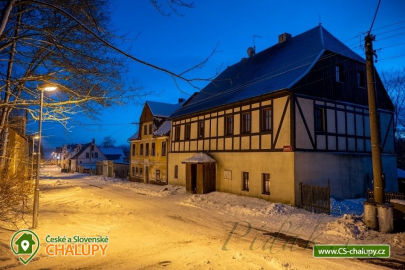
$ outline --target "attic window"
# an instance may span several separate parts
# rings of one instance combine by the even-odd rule
[[[358,71],[356,75],[357,85],[360,88],[365,88],[365,77],[364,72],[360,71]]]
[[[152,134],[152,124],[149,124],[149,134]]]
[[[343,73],[343,69],[342,65],[336,65],[335,70],[336,78],[336,82],[343,82],[344,80]]]

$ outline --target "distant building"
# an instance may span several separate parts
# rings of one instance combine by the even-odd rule
[[[259,53],[250,48],[248,57],[229,67],[197,94],[192,97],[171,116],[172,126],[168,168],[170,184],[185,185],[189,192],[203,193],[216,190],[298,205],[301,198],[300,183],[321,186],[330,185],[331,196],[338,198],[351,198],[364,195],[371,183],[372,171],[369,120],[365,67],[365,61],[322,27],[319,26],[294,37],[286,33],[281,35],[277,44]],[[393,127],[393,105],[376,71],[376,90],[381,136],[382,159],[386,189],[395,191],[397,187]]]
[[[130,143],[130,180],[138,181],[146,183],[167,183],[168,179],[167,170],[167,158],[169,142],[169,136],[171,128],[171,122],[168,117],[177,109],[181,106],[183,101],[181,98],[177,104],[172,104],[149,101],[145,103],[139,122],[139,131],[135,133],[132,137],[128,139]]]
[[[69,159],[69,163],[68,168],[69,171],[77,172],[90,171],[96,171],[96,165],[97,161],[107,160],[106,156],[103,153],[100,149],[95,143],[95,141],[93,138],[92,142],[85,144],[81,145],[80,150]]]

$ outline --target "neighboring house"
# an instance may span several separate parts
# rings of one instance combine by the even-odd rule
[[[169,141],[169,135],[171,128],[171,123],[169,120],[169,116],[182,105],[183,100],[179,98],[179,103],[175,104],[161,103],[159,102],[147,101],[144,106],[139,122],[139,132],[135,133],[129,140],[131,149],[130,154],[130,180],[138,181],[146,183],[167,183],[167,157]]]
[[[110,160],[115,162],[116,163],[125,163],[125,154],[122,148],[116,147],[99,147],[100,151],[103,153],[107,160]]]
[[[322,186],[330,185],[331,196],[338,198],[351,198],[364,195],[372,177],[372,167],[370,149],[370,138],[365,67],[365,61],[322,27],[321,25],[294,37],[286,33],[280,35],[277,44],[255,55],[254,48],[249,48],[248,57],[229,67],[201,91],[192,97],[171,116],[172,126],[168,168],[169,172],[169,184],[185,185],[189,192],[203,193],[215,190],[256,197],[295,205],[300,202],[300,183]],[[393,118],[393,105],[376,71],[376,90],[381,136],[382,159],[386,189],[395,191],[397,187],[396,174],[396,157],[394,151]]]
[[[81,147],[81,145],[79,144],[67,144],[69,145],[64,145],[62,148],[61,158],[60,165],[62,169],[63,170],[67,171],[69,170],[70,158],[71,158],[80,151]]]
[[[96,170],[96,161],[108,160],[96,144],[94,138],[91,143],[83,144],[78,152],[73,156],[69,160],[69,171],[77,172],[81,172],[91,170]]]
[[[32,153],[29,148],[30,142],[30,138],[26,134],[26,126],[27,118],[26,114],[19,110],[15,110],[10,116],[8,124],[9,127],[6,129],[7,135],[6,149],[4,159],[4,163],[7,168],[7,174],[11,177],[15,177],[20,178],[23,176],[28,176],[30,166],[29,165],[32,157]],[[1,167],[0,171],[2,171]]]

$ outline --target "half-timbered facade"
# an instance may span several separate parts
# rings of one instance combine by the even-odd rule
[[[228,68],[172,115],[172,127],[169,160],[169,183],[186,185],[188,191],[202,193],[213,189],[203,189],[208,175],[214,175],[215,190],[258,197],[274,201],[296,204],[300,200],[299,183],[323,186],[330,184],[332,196],[339,198],[350,198],[364,195],[372,177],[369,122],[364,60],[325,30],[322,25],[294,37],[286,33],[279,36],[279,43],[257,54],[250,48],[249,57]],[[394,153],[392,116],[393,106],[378,76],[376,84],[379,111],[386,189],[396,190],[396,158]]]
[[[178,104],[171,104],[158,102],[148,101],[145,104],[139,122],[139,130],[129,139],[130,145],[130,174],[129,179],[135,181],[147,183],[167,184],[168,177],[167,174],[167,159],[169,143],[169,136],[171,128],[171,122],[168,117],[178,108],[184,100],[180,99]]]

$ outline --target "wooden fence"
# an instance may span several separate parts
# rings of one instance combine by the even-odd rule
[[[391,199],[394,199],[405,200],[405,193],[395,192],[385,192],[384,197],[384,201],[386,202],[390,202]],[[374,202],[374,191],[372,190],[368,190],[367,193],[367,201],[372,202]]]
[[[328,180],[328,186],[324,187],[300,183],[300,195],[301,193],[300,207],[312,212],[319,213],[325,213],[330,214],[330,186]]]

